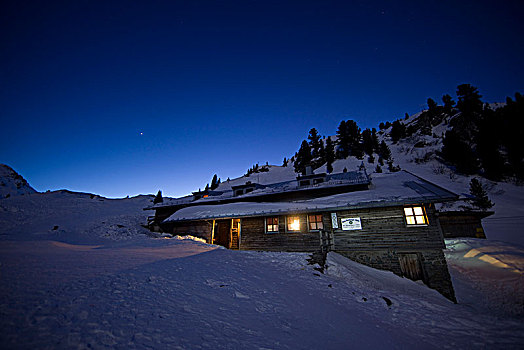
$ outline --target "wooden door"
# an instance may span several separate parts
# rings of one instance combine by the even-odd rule
[[[399,255],[399,259],[402,275],[414,281],[419,280],[424,280],[424,276],[419,256],[417,253],[403,253]]]
[[[230,234],[231,220],[222,220],[218,221],[217,219],[216,224],[217,225],[215,230],[213,242],[214,244],[223,246],[229,249],[231,240],[230,239]]]

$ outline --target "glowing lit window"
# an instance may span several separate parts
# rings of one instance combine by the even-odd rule
[[[297,216],[289,216],[291,217],[287,217],[287,230],[290,231],[299,231],[300,229],[300,224],[299,217]]]
[[[420,206],[415,206],[413,207],[405,207],[404,210],[407,225],[427,225],[427,218],[424,211],[424,208]]]
[[[206,195],[203,196],[203,198],[206,198],[210,196],[206,194]]]
[[[266,232],[271,233],[279,232],[278,231],[278,217],[272,217],[270,218],[266,218]]]
[[[308,218],[309,225],[309,229],[310,231],[317,230],[322,230],[323,228],[323,226],[322,215],[309,215]]]

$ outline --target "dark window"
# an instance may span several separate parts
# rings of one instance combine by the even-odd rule
[[[249,193],[253,191],[255,189],[253,188],[246,188],[245,193]]]
[[[239,189],[235,191],[235,196],[243,195],[243,190],[241,189]]]
[[[324,181],[324,179],[322,178],[316,178],[318,179],[314,179],[313,182],[315,184],[323,183]]]
[[[309,229],[310,231],[317,230],[322,230],[323,228],[322,214],[319,215],[309,215],[308,217],[309,225]]]
[[[299,182],[299,186],[309,186],[310,184],[310,180],[302,180]]]
[[[266,232],[271,233],[278,232],[278,217],[269,217],[271,218],[266,218]]]

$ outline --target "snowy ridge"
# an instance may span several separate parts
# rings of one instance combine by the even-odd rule
[[[12,196],[31,194],[38,192],[30,186],[25,179],[10,167],[4,164],[0,164],[0,199]]]

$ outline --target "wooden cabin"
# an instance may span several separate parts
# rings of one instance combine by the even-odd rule
[[[173,201],[166,201],[145,209],[153,209],[157,212],[151,221],[151,226],[173,234],[198,236],[210,243],[221,245],[231,249],[272,251],[317,252],[328,242],[329,249],[360,263],[376,268],[387,270],[414,280],[421,280],[427,285],[454,301],[454,292],[443,251],[445,246],[434,203],[457,200],[457,195],[406,171],[394,173],[375,174],[372,180],[365,172],[352,172],[301,176],[290,181],[261,185],[248,184],[225,190],[216,195],[195,200],[189,196]]]
[[[439,220],[444,238],[455,238],[464,237],[485,239],[486,235],[481,220],[495,213],[492,211],[470,210],[441,210],[439,213]]]

